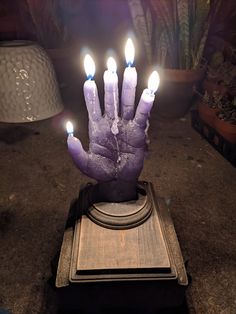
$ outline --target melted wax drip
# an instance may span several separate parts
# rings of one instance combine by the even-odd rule
[[[117,137],[118,136],[114,135],[115,143],[116,141],[117,153],[117,159],[115,167],[115,178],[119,177],[118,176],[119,165],[121,160],[118,141],[117,138]]]
[[[116,96],[115,91],[113,91],[114,110],[114,120],[112,124],[111,130],[114,136],[115,142],[116,142],[117,154],[117,162],[116,160],[117,166],[116,164],[115,170],[116,174],[115,175],[117,179],[118,173],[119,164],[121,160],[119,146],[117,138],[117,134],[119,133],[118,127],[118,123],[119,119],[118,116],[118,112]]]
[[[117,102],[116,98],[115,91],[113,91],[114,108],[114,119],[111,129],[112,133],[116,136],[119,132],[118,127],[118,113]]]

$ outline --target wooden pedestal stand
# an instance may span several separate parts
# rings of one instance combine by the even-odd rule
[[[161,199],[156,200],[151,183],[142,182],[141,185],[147,195],[140,195],[138,201],[123,203],[101,203],[93,205],[87,214],[78,219],[76,217],[76,209],[72,207],[64,235],[57,272],[56,284],[60,298],[62,308],[69,310],[79,310],[86,313],[96,313],[106,310],[110,313],[115,310],[126,310],[137,313],[147,313],[163,308],[180,306],[183,302],[186,288],[188,284],[187,276],[175,230],[167,208]]]

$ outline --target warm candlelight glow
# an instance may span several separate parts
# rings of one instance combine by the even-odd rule
[[[115,59],[113,57],[109,57],[107,61],[107,65],[108,71],[113,72],[115,73],[117,69],[117,65]]]
[[[157,90],[159,86],[160,80],[160,79],[159,75],[157,71],[153,71],[150,76],[148,82],[148,88],[151,92],[152,93],[154,94]]]
[[[133,64],[134,60],[135,53],[135,49],[132,41],[129,37],[128,39],[125,46],[125,56],[127,65],[130,66]]]
[[[84,66],[85,72],[87,76],[88,79],[92,79],[94,77],[95,73],[95,65],[94,61],[90,55],[88,54],[87,54],[84,59]]]
[[[66,124],[66,128],[68,135],[73,135],[74,128],[73,127],[73,123],[72,125],[71,121],[68,121]]]

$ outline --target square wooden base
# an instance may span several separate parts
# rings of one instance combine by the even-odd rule
[[[152,214],[146,221],[139,226],[124,230],[114,230],[102,227],[91,221],[88,217],[83,215],[80,219],[76,219],[76,209],[72,206],[63,239],[57,273],[56,284],[63,308],[79,310],[95,313],[99,310],[126,309],[144,312],[165,308],[177,306],[183,302],[186,288],[188,284],[187,276],[178,242],[172,221],[165,203],[160,199],[156,199],[151,183],[142,183],[152,206]]]

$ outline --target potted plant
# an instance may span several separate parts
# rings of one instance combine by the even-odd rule
[[[230,59],[226,57],[222,51],[217,51],[215,52],[214,52],[207,68],[207,74],[206,78],[203,83],[203,87],[207,92],[212,94],[214,91],[218,91],[222,95],[235,90],[234,87],[235,87],[236,79],[236,65],[232,63]]]
[[[161,75],[162,83],[160,86],[158,100],[159,115],[170,118],[175,118],[183,116],[189,108],[193,94],[194,86],[204,77],[204,68],[202,65],[203,55],[210,27],[215,18],[221,4],[223,0],[205,1],[195,0],[191,1],[185,0],[173,0],[169,1],[163,0],[151,0],[147,1],[137,0],[129,0],[134,26],[143,44],[147,58],[150,63],[156,63],[162,67]]]
[[[217,112],[217,117],[215,120],[215,127],[219,134],[220,134],[227,140],[232,144],[236,144],[236,97],[232,98],[231,96],[228,96],[228,99],[223,102],[222,103],[221,109]]]
[[[207,67],[206,77],[203,81],[202,88],[203,86],[203,90],[212,95],[215,91],[220,92],[218,93],[225,94],[226,92],[226,88],[222,82],[222,80],[220,74],[220,70],[221,66],[224,62],[224,57],[222,52],[221,51],[217,51],[215,52],[214,52],[209,63]]]
[[[213,94],[210,94],[206,91],[203,96],[201,94],[200,97],[200,101],[198,102],[198,106],[197,106],[200,118],[206,123],[210,126],[214,128],[215,124],[216,115],[222,106],[221,104],[223,100],[223,96],[217,91],[214,91]]]

